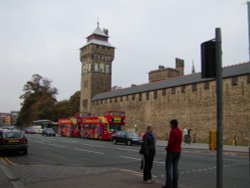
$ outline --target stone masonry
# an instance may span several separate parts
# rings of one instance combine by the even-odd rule
[[[176,118],[179,120],[181,129],[188,128],[192,129],[191,133],[192,137],[192,141],[201,142],[208,142],[209,138],[209,131],[213,129],[216,130],[216,104],[215,81],[211,81],[176,87],[141,93],[96,101],[92,101],[92,113],[98,113],[110,110],[118,110],[125,111],[127,120],[126,121],[127,129],[135,129],[135,125],[138,132],[144,131],[149,124],[153,125],[157,136],[160,139],[166,139],[169,132],[169,119]],[[224,91],[223,95],[224,101],[224,137],[223,137],[225,144],[232,144],[234,138],[236,138],[237,144],[242,144],[247,145],[249,136],[250,122],[250,85],[249,74],[236,77],[224,79],[223,84]]]

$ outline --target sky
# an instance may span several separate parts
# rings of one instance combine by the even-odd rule
[[[96,29],[98,19],[102,28],[108,28],[110,37],[109,41],[115,48],[115,58],[112,64],[112,86],[129,87],[133,84],[140,85],[148,82],[148,73],[152,70],[158,69],[159,65],[175,68],[175,58],[177,57],[185,60],[185,74],[190,74],[192,69],[192,62],[194,63],[196,72],[201,72],[200,43],[215,38],[215,28],[220,27],[222,33],[223,67],[248,61],[249,57],[248,46],[248,25],[246,0],[191,0],[187,1],[181,0],[83,0],[0,0],[0,112],[18,111],[22,102],[19,98],[23,93],[23,87],[27,81],[31,80],[33,74],[38,74],[52,81],[52,86],[59,90],[57,97],[58,102],[68,98],[80,89],[80,79],[81,63],[79,59],[79,49],[86,44],[86,38]]]

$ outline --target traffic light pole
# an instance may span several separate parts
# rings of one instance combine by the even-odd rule
[[[223,91],[223,87],[222,68],[222,51],[221,42],[222,44],[221,35],[221,30],[220,28],[216,28],[215,32],[216,38],[215,40],[216,44],[216,85],[217,113],[217,165],[216,163],[217,171],[216,188],[223,188],[223,95],[222,97]]]

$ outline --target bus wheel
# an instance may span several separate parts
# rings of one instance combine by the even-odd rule
[[[127,142],[127,145],[131,146],[132,144],[132,143],[129,139]]]
[[[117,141],[115,140],[112,141],[114,142],[112,143],[117,144]]]

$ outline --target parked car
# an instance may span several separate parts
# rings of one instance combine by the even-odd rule
[[[43,128],[42,135],[45,136],[54,136],[55,138],[56,134],[55,131],[51,128],[45,128],[44,130]]]
[[[23,131],[15,130],[0,129],[0,151],[22,151],[22,152],[25,156],[28,152],[28,140],[25,136]]]
[[[31,128],[27,128],[25,131],[26,134],[34,134],[34,130]]]
[[[128,145],[138,144],[142,144],[142,138],[138,136],[135,132],[125,131],[119,131],[115,133],[112,136],[112,140],[114,144],[120,143],[124,143]]]

